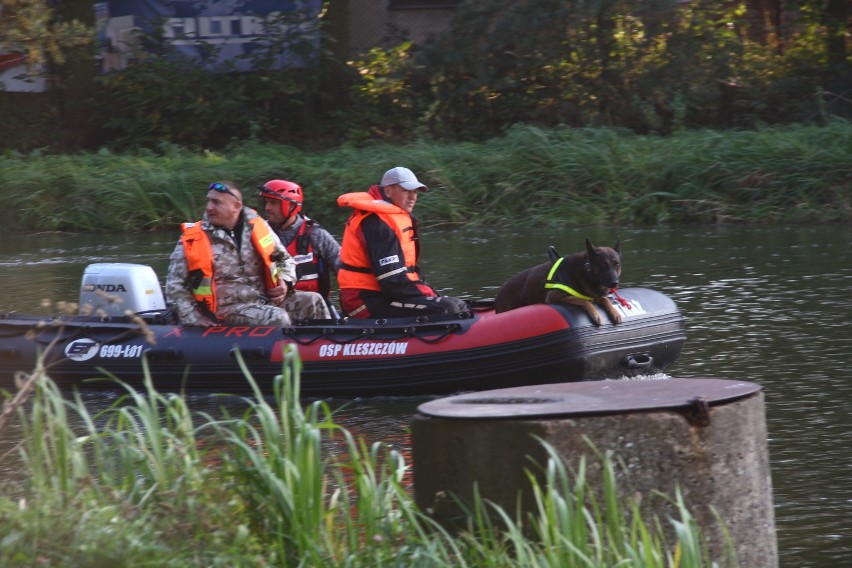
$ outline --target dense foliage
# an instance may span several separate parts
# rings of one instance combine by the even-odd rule
[[[434,139],[439,140],[486,140],[521,122],[546,127],[619,127],[638,133],[668,134],[690,128],[754,128],[762,124],[826,121],[830,115],[852,116],[852,74],[849,60],[846,0],[808,0],[764,6],[761,2],[585,0],[571,3],[558,0],[469,0],[460,3],[449,28],[429,42],[418,44],[390,35],[382,43],[348,61],[334,41],[337,2],[329,2],[321,20],[327,42],[317,44],[299,36],[303,21],[283,21],[267,46],[251,54],[252,73],[237,72],[228,64],[207,68],[176,55],[159,37],[144,37],[137,62],[124,71],[100,76],[88,88],[73,80],[79,69],[60,67],[60,85],[72,86],[41,102],[41,124],[20,119],[21,97],[0,96],[0,147],[25,151],[38,147],[59,151],[109,146],[113,149],[156,148],[162,143],[219,150],[238,140],[289,144],[303,149],[335,146],[347,141]],[[275,71],[270,62],[281,52],[299,53],[308,66]]]
[[[378,100],[387,107],[410,110],[397,125],[398,133],[411,132],[415,118],[421,133],[441,137],[476,139],[492,136],[514,123],[531,122],[542,125],[599,126],[623,127],[639,133],[669,133],[687,127],[753,127],[758,124],[818,120],[828,112],[849,112],[849,70],[846,52],[841,52],[842,67],[828,65],[830,28],[814,3],[803,3],[801,10],[788,12],[789,22],[775,26],[761,22],[771,14],[747,9],[757,3],[704,1],[680,2],[673,0],[646,3],[626,0],[587,0],[573,3],[554,0],[463,2],[451,30],[439,41],[423,46],[409,46],[405,53],[373,51],[359,63],[362,70],[386,79],[360,86],[360,102],[367,110]],[[400,63],[384,69],[389,59]],[[367,119],[380,124],[378,114]]]

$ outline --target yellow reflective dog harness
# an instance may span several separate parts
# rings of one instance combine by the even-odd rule
[[[561,257],[555,262],[550,271],[544,285],[545,289],[556,289],[567,293],[572,296],[588,301],[593,301],[592,297],[585,295],[566,285],[556,280],[555,277],[559,267],[564,259],[564,257]]]

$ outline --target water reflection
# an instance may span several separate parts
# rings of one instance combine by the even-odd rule
[[[140,234],[78,235],[62,233],[42,233],[33,235],[9,235],[0,240],[0,289],[4,293],[0,297],[0,311],[19,311],[28,313],[51,314],[50,309],[45,307],[45,300],[54,304],[59,301],[74,302],[78,300],[80,282],[84,268],[89,264],[101,262],[126,262],[152,265],[163,278],[168,264],[168,256],[177,239],[176,234]]]
[[[669,374],[680,377],[715,377],[752,381],[762,385],[765,395],[781,565],[803,567],[840,566],[852,556],[852,419],[848,410],[852,402],[849,320],[852,310],[849,293],[852,288],[852,226],[784,227],[671,227],[644,229],[599,227],[576,228],[532,227],[528,230],[493,230],[425,231],[422,266],[430,282],[445,293],[468,298],[493,297],[501,282],[519,270],[546,260],[546,246],[553,244],[564,254],[582,249],[586,236],[597,244],[612,245],[620,235],[624,257],[623,286],[650,287],[671,296],[686,317],[687,338],[682,355]],[[177,234],[155,235],[67,236],[10,237],[0,242],[0,309],[37,310],[42,297],[75,301],[84,266],[91,262],[129,261],[153,265],[162,279]],[[370,441],[383,439],[405,454],[408,450],[408,421],[422,399],[374,399],[332,402],[339,422]],[[210,397],[192,400],[193,408],[212,410],[223,401]]]

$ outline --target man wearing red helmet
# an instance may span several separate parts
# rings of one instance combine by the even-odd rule
[[[369,317],[386,318],[459,313],[467,309],[466,302],[457,298],[439,295],[423,278],[417,264],[420,248],[417,232],[417,221],[412,212],[419,193],[428,191],[409,168],[395,167],[385,173],[379,185],[372,186],[368,192],[358,192],[341,195],[338,199],[338,205],[355,209],[346,224],[341,251],[341,263],[338,275],[342,308],[348,317]]]
[[[336,275],[339,267],[340,246],[333,236],[316,221],[303,214],[304,198],[302,187],[291,181],[276,179],[269,181],[258,187],[261,196],[264,200],[264,210],[267,220],[296,262],[297,278],[296,289],[300,290],[320,293],[327,302],[331,288],[331,274]]]

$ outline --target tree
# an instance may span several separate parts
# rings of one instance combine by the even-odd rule
[[[70,48],[90,44],[93,40],[92,29],[75,20],[67,22],[59,20],[50,2],[46,0],[0,0],[0,53],[17,51],[24,54],[29,73],[34,74],[40,73],[50,63],[62,64],[65,60],[65,51]]]

